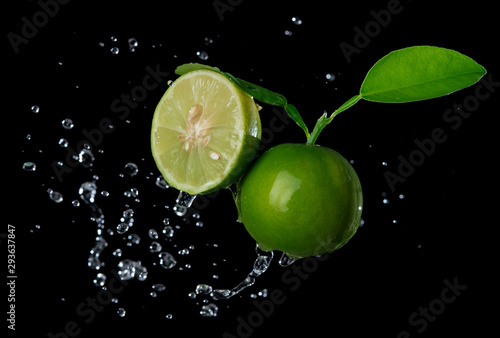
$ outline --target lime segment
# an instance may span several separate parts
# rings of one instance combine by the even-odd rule
[[[151,138],[152,154],[160,171],[168,183],[179,190],[194,194],[208,193],[228,186],[240,177],[257,152],[261,134],[261,126],[257,107],[252,98],[223,75],[209,70],[196,70],[188,73],[180,77],[171,85],[157,105],[153,119]]]

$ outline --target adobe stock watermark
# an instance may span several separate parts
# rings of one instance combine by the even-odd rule
[[[457,276],[451,281],[447,279],[443,280],[444,287],[441,291],[438,297],[431,300],[426,307],[420,306],[418,310],[409,315],[408,321],[409,325],[419,334],[423,333],[428,328],[429,324],[435,322],[438,318],[445,310],[449,305],[456,301],[457,297],[461,295],[463,291],[469,286],[459,283]],[[410,338],[411,336],[409,331],[404,330],[398,333],[397,338]]]
[[[111,134],[116,128],[116,122],[126,120],[129,116],[132,110],[136,109],[147,97],[149,93],[157,88],[171,73],[162,71],[159,63],[152,67],[148,65],[145,69],[146,74],[143,78],[141,83],[131,88],[129,92],[123,93],[116,99],[111,102],[110,106],[110,110],[116,114],[114,118],[105,117],[100,120],[96,128],[88,130],[84,129],[81,131],[83,138],[77,145],[75,150],[70,146],[65,147],[67,152],[64,163],[57,161],[53,161],[51,165],[54,172],[59,182],[63,182],[63,175],[70,173],[80,164],[79,155],[86,147],[97,147],[102,143],[106,135]]]
[[[52,18],[53,18],[59,13],[60,5],[67,5],[71,0],[39,0],[37,3],[39,10],[35,12],[29,17],[23,16],[21,19],[22,24],[19,32],[8,32],[7,37],[16,55],[19,51],[21,46],[29,43],[30,39],[35,38],[38,34],[40,29],[44,28]]]
[[[449,133],[444,128],[438,127],[431,131],[430,136],[421,140],[417,139],[414,140],[415,148],[406,155],[400,154],[397,158],[397,173],[388,170],[383,173],[384,177],[391,191],[394,192],[397,185],[405,182],[410,176],[414,174],[417,168],[423,165],[428,158],[434,154],[438,145],[442,144],[448,139]],[[451,131],[455,131],[462,126],[464,121],[470,117],[472,113],[478,110],[481,103],[488,99],[496,90],[500,86],[500,82],[494,82],[492,74],[486,74],[475,87],[474,94],[465,97],[460,104],[455,103],[452,107],[443,112],[442,119],[446,126]]]
[[[370,16],[374,19],[369,21],[361,28],[357,26],[354,27],[354,36],[351,44],[343,41],[338,45],[348,64],[352,62],[353,54],[360,54],[364,48],[368,47],[372,40],[378,36],[382,31],[382,29],[388,27],[394,16],[399,14],[403,11],[404,7],[399,0],[389,0],[387,4],[386,9],[382,9],[378,11],[372,10],[370,12]]]
[[[92,323],[96,317],[96,315],[104,310],[106,306],[110,304],[115,297],[123,291],[128,284],[125,280],[122,280],[116,270],[111,270],[112,279],[110,278],[105,287],[100,288],[95,297],[88,297],[83,301],[79,303],[75,309],[75,313],[79,317],[74,320],[71,320],[66,323],[61,331],[55,333],[49,332],[46,337],[53,338],[63,338],[76,337],[83,331],[81,326],[83,323],[88,324]]]
[[[278,306],[284,304],[288,299],[283,289],[272,289],[269,293],[269,297],[260,301],[256,298],[252,303],[255,309],[244,316],[238,316],[236,319],[236,327],[234,333],[227,331],[223,333],[222,338],[249,338],[254,332],[258,328],[270,317],[274,314]],[[281,279],[287,290],[294,292],[299,289],[303,281],[309,279],[311,275],[317,271],[319,267],[319,262],[327,260],[331,253],[327,253],[322,255],[309,257],[301,259],[292,264],[282,275]],[[326,247],[330,247],[331,236],[326,241],[320,238],[317,238],[318,243],[317,252],[321,252],[321,248]]]
[[[218,16],[221,22],[223,22],[225,18],[226,17],[224,17],[227,12],[231,12],[244,1],[242,0],[215,0],[211,3]]]

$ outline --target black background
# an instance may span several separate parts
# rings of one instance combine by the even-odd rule
[[[325,110],[331,112],[356,93],[365,75],[374,62],[392,50],[413,45],[434,45],[458,50],[481,63],[498,83],[498,23],[495,5],[488,1],[460,2],[401,1],[401,9],[348,63],[339,46],[340,42],[353,43],[356,26],[362,29],[374,18],[369,12],[386,9],[389,1],[351,2],[232,1],[231,9],[219,16],[212,1],[175,3],[110,1],[97,3],[74,1],[51,8],[54,12],[16,52],[8,38],[8,33],[22,34],[23,24],[43,9],[37,1],[19,1],[16,8],[4,8],[3,61],[4,71],[3,119],[4,181],[4,221],[0,233],[7,233],[7,223],[16,226],[16,335],[43,337],[63,330],[67,322],[76,321],[80,338],[139,334],[170,337],[193,336],[222,337],[225,331],[237,336],[238,317],[246,319],[258,310],[250,296],[263,289],[283,291],[285,300],[251,332],[255,338],[275,334],[294,337],[304,333],[314,336],[349,337],[372,335],[395,337],[404,330],[412,337],[447,337],[467,332],[476,336],[497,332],[493,324],[497,287],[493,273],[498,267],[493,262],[496,224],[496,133],[494,116],[498,109],[498,89],[454,130],[443,120],[444,112],[475,93],[473,87],[433,101],[395,105],[362,102],[337,117],[318,139],[318,143],[335,149],[353,162],[364,189],[363,225],[349,244],[313,268],[296,290],[283,277],[292,267],[280,268],[276,260],[254,286],[228,301],[213,301],[219,308],[217,318],[203,318],[199,313],[205,296],[192,300],[188,296],[200,282],[219,288],[232,287],[245,278],[255,259],[252,240],[237,219],[229,192],[223,191],[199,212],[205,227],[196,227],[192,218],[185,222],[163,206],[173,206],[177,191],[160,189],[153,184],[158,173],[149,151],[149,134],[153,111],[177,65],[188,62],[205,62],[285,95],[298,108],[310,129]],[[132,207],[136,213],[133,231],[141,237],[141,243],[128,249],[120,236],[108,236],[109,247],[102,254],[108,279],[119,260],[110,254],[120,246],[126,258],[142,261],[150,273],[146,281],[131,280],[118,297],[118,304],[109,303],[88,322],[75,309],[100,292],[92,282],[97,272],[87,267],[87,259],[98,229],[86,205],[72,206],[81,183],[95,179],[98,175],[96,204],[104,210],[106,228],[114,229],[123,211]],[[96,158],[92,169],[79,166],[58,180],[51,165],[65,159],[68,152],[56,143],[64,136],[73,148],[85,138],[81,131],[96,129],[103,118],[112,119],[115,128],[92,150]],[[414,141],[428,139],[435,128],[443,128],[448,138],[392,192],[383,176],[387,170],[397,174],[400,154],[406,159],[416,148]],[[148,66],[171,74],[123,119],[111,110],[111,103],[142,83]],[[468,287],[420,333],[408,320],[412,313],[440,298],[447,279]],[[164,217],[181,226],[170,243],[161,238],[164,249],[178,257],[178,265],[170,271],[159,268],[155,254],[149,253],[148,229],[162,230]],[[275,132],[265,141],[265,148],[284,142],[304,142],[303,132],[290,122],[284,131]],[[139,165],[139,175],[119,177],[128,161]],[[261,110],[263,127],[268,127],[274,114],[270,105]],[[153,283],[164,283],[167,289],[153,299],[149,294]],[[7,289],[2,290],[2,330],[6,327]],[[61,192],[65,198],[60,204],[49,200],[48,188]],[[139,190],[140,203],[122,194],[133,186]],[[75,122],[72,130],[62,129],[60,120],[69,117]],[[25,161],[36,162],[37,170],[29,173],[21,168]],[[188,256],[177,255],[177,251],[192,244],[195,248]],[[128,38],[135,38],[139,42],[134,52],[129,51]],[[115,313],[120,306],[128,312],[122,319]],[[196,54],[205,50],[209,59],[202,61]],[[38,115],[30,111],[33,104],[41,107]],[[2,263],[6,269],[7,252],[3,249]],[[294,16],[303,21],[300,26],[291,21]],[[335,74],[335,81],[327,81],[326,74]],[[113,46],[120,49],[116,55],[109,51]]]

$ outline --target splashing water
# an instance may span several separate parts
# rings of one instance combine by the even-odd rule
[[[256,244],[256,252],[258,256],[254,263],[253,269],[243,281],[235,287],[231,289],[217,289],[212,291],[211,294],[212,298],[216,300],[225,299],[232,297],[240,292],[245,289],[251,286],[255,283],[257,277],[263,274],[268,268],[274,255],[273,251],[269,252],[266,252],[260,249],[260,247]]]

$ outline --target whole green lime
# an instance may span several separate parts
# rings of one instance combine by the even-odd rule
[[[323,254],[340,248],[354,235],[360,223],[362,208],[362,192],[360,182],[355,171],[348,161],[337,152],[329,148],[314,145],[298,144],[282,144],[268,150],[260,156],[238,183],[236,202],[239,214],[239,221],[243,223],[249,233],[264,251],[279,250],[296,259]]]

